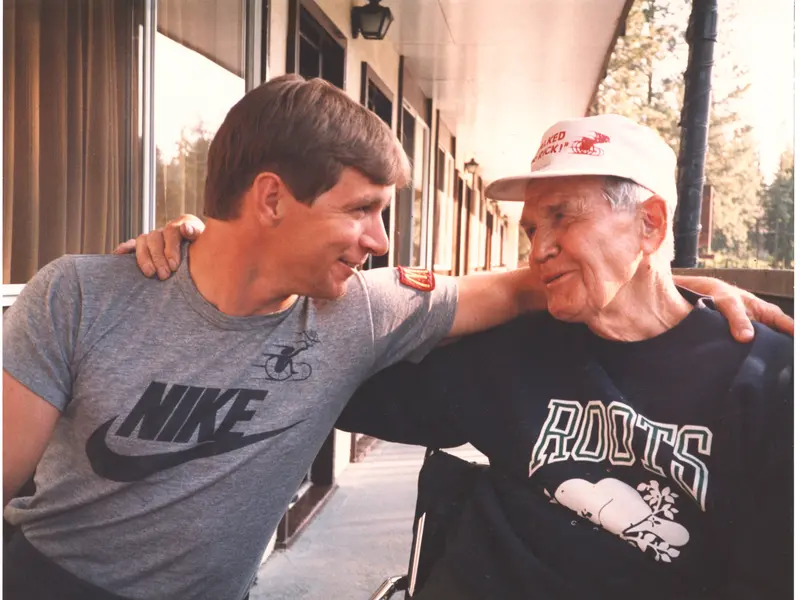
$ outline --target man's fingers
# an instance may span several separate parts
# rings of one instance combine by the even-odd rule
[[[164,280],[170,276],[171,272],[165,256],[165,240],[163,230],[158,229],[150,232],[146,235],[147,245],[151,260],[159,279]]]
[[[152,277],[156,271],[155,266],[152,261],[147,242],[147,234],[142,234],[137,237],[135,241],[136,245],[136,257],[137,263],[140,269],[147,278]]]
[[[776,305],[754,297],[751,301],[752,305],[751,309],[754,315],[755,320],[777,331],[793,336],[794,332],[794,323],[792,318],[786,314]]]
[[[130,253],[136,250],[136,239],[133,238],[121,243],[113,252],[113,254],[121,255]]]
[[[734,338],[740,342],[747,342],[751,341],[754,335],[754,330],[746,311],[745,303],[739,295],[730,295],[715,301],[716,305],[719,310],[728,321],[731,332]]]
[[[182,233],[185,239],[192,241],[196,239],[198,235],[204,231],[205,225],[199,217],[189,214],[181,216],[181,223]]]
[[[179,227],[168,227],[163,229],[163,240],[165,256],[168,267],[171,271],[176,271],[180,262],[180,249],[182,238],[182,232],[183,226]]]
[[[134,240],[130,240],[120,245],[115,252],[120,253],[131,250],[135,245],[137,262],[144,275],[151,278],[156,273],[161,281],[169,278],[172,272],[177,270],[181,260],[180,249],[182,239],[194,240],[205,228],[204,223],[197,217],[193,215],[183,215],[171,221],[164,227],[139,236]]]
[[[794,323],[793,318],[781,311],[773,320],[772,328],[792,336],[794,335]]]
[[[180,249],[182,240],[194,241],[204,229],[205,225],[197,216],[186,214],[169,222],[163,230],[163,234],[165,249],[165,255],[168,266],[172,271],[176,271],[181,260]]]

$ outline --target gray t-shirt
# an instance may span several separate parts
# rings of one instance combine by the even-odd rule
[[[13,500],[4,516],[19,527],[34,546],[65,569],[102,588],[133,599],[238,600],[244,596],[274,529],[351,394],[372,373],[406,357],[423,355],[450,330],[458,297],[455,279],[437,276],[435,290],[426,293],[401,284],[397,269],[381,269],[355,274],[344,297],[330,302],[301,298],[290,308],[273,316],[231,317],[219,312],[196,291],[185,258],[175,276],[163,283],[143,277],[132,256],[65,256],[41,269],[4,316],[4,370],[63,413],[35,473],[36,495]]]

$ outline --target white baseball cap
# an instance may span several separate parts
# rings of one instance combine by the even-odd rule
[[[544,134],[538,150],[531,164],[531,172],[524,175],[502,178],[491,183],[486,189],[486,195],[496,200],[507,201],[524,201],[527,186],[531,180],[549,178],[585,175],[607,175],[630,179],[663,198],[672,209],[677,205],[676,166],[675,153],[656,132],[625,117],[613,113],[561,121],[550,127]]]

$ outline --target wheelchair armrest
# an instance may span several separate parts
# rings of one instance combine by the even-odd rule
[[[386,579],[370,598],[370,600],[388,600],[397,592],[407,591],[408,579],[406,575],[401,576],[394,576]]]

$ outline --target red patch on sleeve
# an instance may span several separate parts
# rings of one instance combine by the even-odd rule
[[[412,268],[399,266],[397,269],[399,273],[400,282],[408,287],[425,292],[429,292],[435,289],[435,280],[433,272],[426,269]]]

